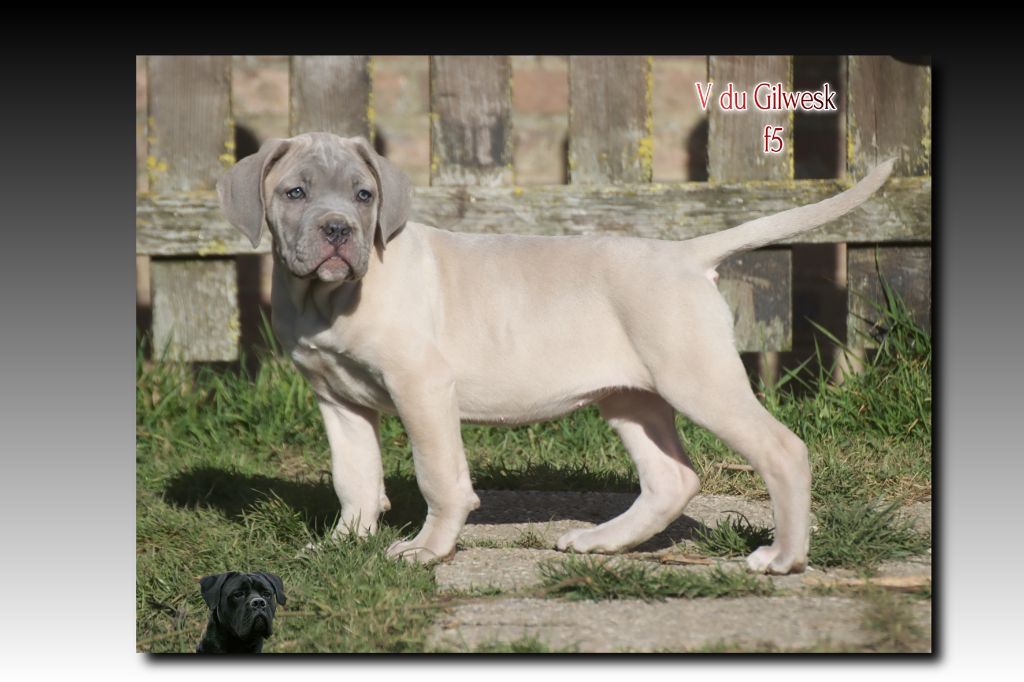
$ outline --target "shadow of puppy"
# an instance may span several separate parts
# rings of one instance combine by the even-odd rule
[[[250,573],[229,572],[204,577],[199,581],[203,597],[210,609],[209,621],[202,640],[198,644],[196,652],[206,654],[229,653],[262,653],[263,639],[270,636],[277,603],[284,605],[286,600],[282,581],[277,575],[263,572]]]

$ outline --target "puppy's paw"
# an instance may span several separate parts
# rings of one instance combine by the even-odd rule
[[[750,570],[757,573],[781,575],[804,572],[806,565],[806,557],[785,556],[781,551],[781,547],[774,545],[760,547],[747,557],[746,562]]]
[[[573,551],[583,553],[595,552],[600,553],[610,553],[618,551],[621,547],[609,542],[599,528],[579,528],[568,531],[557,539],[556,548],[561,551]]]
[[[453,558],[456,552],[454,545],[449,551],[434,551],[414,537],[410,540],[396,542],[389,547],[385,554],[390,558],[400,558],[411,562],[425,564],[447,561]]]

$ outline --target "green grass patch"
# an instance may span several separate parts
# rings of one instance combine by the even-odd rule
[[[641,599],[647,601],[663,600],[670,597],[690,598],[711,597],[731,597],[749,595],[767,595],[774,592],[774,584],[744,571],[725,571],[717,567],[709,571],[680,571],[652,568],[636,561],[620,561],[597,556],[571,555],[565,559],[542,562],[540,568],[543,589],[549,594],[575,600]]]
[[[869,573],[883,561],[904,559],[923,554],[931,547],[930,537],[916,530],[912,521],[899,515],[899,503],[893,502],[867,501],[835,494],[815,502],[816,525],[812,533],[809,556],[810,564],[820,568],[839,567],[856,569]],[[715,526],[698,529],[692,539],[696,547],[704,556],[731,557],[745,556],[763,545],[770,545],[773,540],[773,528],[752,525],[743,515],[737,513]]]
[[[774,536],[773,529],[752,525],[744,515],[734,512],[732,516],[713,527],[704,527],[697,530],[693,539],[699,551],[705,555],[725,557],[744,556],[752,552],[762,545],[771,545]]]
[[[531,527],[522,531],[516,539],[512,543],[514,547],[529,549],[543,549],[551,547],[539,532]]]
[[[140,505],[137,535],[137,649],[148,652],[191,652],[206,624],[208,611],[199,593],[198,578],[228,570],[265,570],[282,576],[288,603],[279,608],[274,636],[266,641],[266,652],[402,652],[421,651],[432,614],[433,580],[430,569],[384,558],[384,549],[399,536],[391,527],[371,539],[330,542],[313,552],[302,550],[312,536],[300,514],[279,499],[267,498],[246,512],[238,522],[226,522],[217,512],[207,509],[186,509],[149,499]]]
[[[930,546],[930,538],[914,529],[911,521],[898,515],[899,508],[896,502],[884,503],[872,502],[838,496],[833,496],[819,505],[816,511],[817,527],[812,536],[809,557],[810,564],[821,567],[843,567],[870,570],[885,560],[897,560],[925,553]]]

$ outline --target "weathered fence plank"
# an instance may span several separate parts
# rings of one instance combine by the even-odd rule
[[[323,131],[347,137],[362,136],[371,141],[374,134],[371,118],[371,85],[370,58],[366,56],[291,56],[290,61],[290,95],[289,126],[292,135],[308,132]]]
[[[904,62],[888,56],[850,56],[848,60],[847,130],[848,140],[848,174],[858,179],[880,161],[893,156],[897,158],[894,175],[911,176],[928,176],[931,169],[931,66]],[[903,298],[918,321],[930,326],[931,312],[931,249],[926,246],[902,247],[873,245],[869,246],[850,246],[847,251],[848,309],[847,340],[856,349],[873,346],[871,331],[877,327],[880,317],[878,306],[883,304],[881,279],[885,278],[895,292]]]
[[[652,178],[653,146],[652,94],[653,78],[651,58],[642,56],[574,56],[569,58],[569,177],[572,184],[641,183],[650,182]]]
[[[713,185],[704,183],[629,185],[565,185],[512,187],[416,187],[411,219],[455,231],[493,233],[571,235],[576,234],[623,234],[654,238],[680,240],[715,232],[762,216],[825,199],[849,187],[849,182],[832,180]],[[137,203],[136,246],[137,254],[170,256],[228,254],[270,253],[270,242],[266,235],[257,250],[224,219],[214,191],[170,194],[139,194]],[[926,242],[931,240],[931,178],[892,178],[862,206],[835,221],[785,243],[825,243]]]
[[[430,61],[431,151],[430,180],[434,186],[468,185],[473,186],[494,186],[512,183],[513,177],[511,131],[511,64],[508,56],[431,56]]]
[[[733,310],[736,323],[735,336],[738,349],[748,351],[776,351],[790,349],[792,342],[792,260],[790,249],[774,248],[735,256],[722,263],[718,269],[720,276],[719,289]],[[791,180],[793,176],[792,112],[759,112],[750,102],[746,111],[724,111],[718,106],[711,107],[709,115],[709,179],[712,183],[757,180]],[[759,82],[781,83],[788,89],[792,83],[792,57],[726,57],[710,56],[708,62],[709,81],[715,84],[713,93],[721,94],[731,82],[736,92],[750,93]],[[763,136],[766,125],[782,128],[777,135],[782,147],[780,153],[765,153]],[[769,378],[774,375],[777,357],[764,355],[761,359],[762,373]]]
[[[861,347],[874,345],[879,328],[880,316],[877,306],[885,302],[882,279],[901,296],[909,311],[913,312],[917,321],[927,329],[931,329],[931,248],[927,246],[879,246],[875,247],[869,246],[856,246],[848,249],[848,291],[855,292],[849,299],[849,316],[856,319],[856,338],[850,338],[851,345]]]
[[[153,192],[177,192],[213,189],[221,172],[234,162],[234,134],[230,103],[230,57],[156,56],[148,58],[148,110],[147,129],[149,184]],[[239,319],[236,266],[233,260],[214,259],[185,261],[162,261],[155,258],[151,265],[152,289],[152,330],[155,349],[177,359],[193,361],[229,361],[237,358]]]
[[[155,345],[155,355],[159,356],[167,343],[172,357],[197,361],[232,360],[237,357],[240,329],[237,298],[237,269],[234,259],[182,260],[161,258],[152,260],[151,267],[152,304],[154,312],[161,311],[159,316],[154,314],[153,322]],[[234,311],[227,316],[224,311]]]
[[[723,111],[714,103],[709,105],[709,130],[708,137],[709,179],[713,182],[734,182],[742,180],[790,180],[793,176],[792,112],[758,111],[749,99],[746,111]],[[708,60],[708,78],[714,85],[712,97],[719,97],[731,81],[736,92],[750,94],[759,82],[781,83],[789,90],[792,84],[792,56],[710,56]],[[779,153],[764,153],[763,131],[766,126],[782,127],[783,150]]]
[[[885,159],[895,156],[894,176],[923,176],[931,174],[931,66],[901,61],[891,56],[851,56],[847,58],[848,70],[847,130],[848,140],[848,172],[856,178],[863,177],[872,168]]]

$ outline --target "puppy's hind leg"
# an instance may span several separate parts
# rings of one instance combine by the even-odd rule
[[[599,406],[602,415],[619,435],[637,468],[641,487],[640,496],[628,510],[619,516],[594,528],[572,530],[560,537],[557,543],[558,549],[585,552],[616,552],[643,542],[664,529],[681,514],[683,509],[699,489],[699,481],[679,440],[674,421],[675,410],[658,395],[641,391],[620,391],[600,401]]]
[[[754,395],[738,354],[727,341],[716,343],[715,339],[728,339],[728,329],[723,327],[721,335],[704,336],[692,346],[686,362],[667,362],[657,370],[657,390],[678,410],[697,424],[711,431],[744,457],[765,480],[772,503],[776,529],[774,544],[757,549],[746,560],[753,571],[783,574],[803,571],[807,561],[810,513],[810,471],[807,448],[799,438],[769,414]]]

